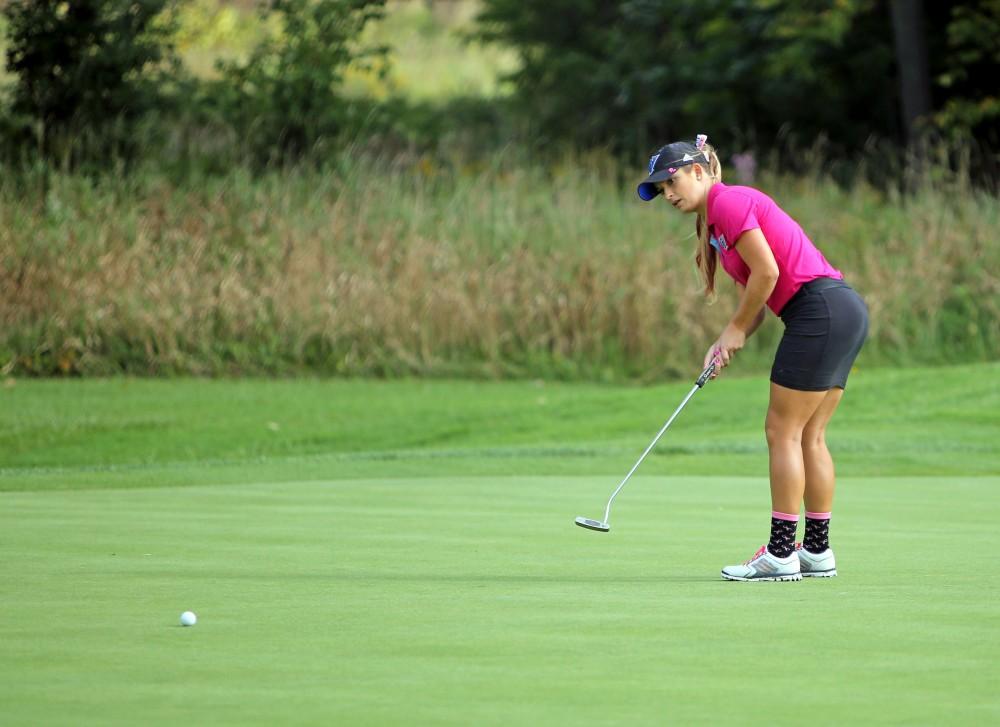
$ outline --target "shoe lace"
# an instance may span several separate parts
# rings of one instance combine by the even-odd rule
[[[754,554],[755,555],[743,564],[747,565],[750,564],[757,559],[761,557],[767,553],[767,548],[766,544],[761,546],[759,550]]]

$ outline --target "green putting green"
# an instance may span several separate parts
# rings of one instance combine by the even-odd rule
[[[609,482],[594,476],[359,480],[138,490],[7,494],[3,504],[5,608],[0,692],[9,724],[75,723],[356,724],[793,724],[814,715],[820,724],[987,724],[1000,720],[997,679],[999,578],[991,557],[1000,547],[1000,478],[862,478],[844,480],[833,532],[841,576],[778,584],[722,582],[719,567],[752,554],[767,529],[765,482],[756,479],[638,477],[614,514],[611,534],[592,533],[572,525],[574,515],[599,509]],[[198,626],[182,629],[177,619],[186,608],[199,614]],[[970,507],[943,509],[944,498]]]
[[[759,378],[715,382],[696,397],[615,503],[610,534],[575,527],[575,516],[601,517],[607,497],[690,384],[640,388],[434,382],[21,382],[0,391],[0,591],[5,608],[0,625],[0,721],[11,724],[658,724],[987,724],[1000,722],[997,552],[1000,548],[1000,423],[996,416],[996,365],[861,375],[830,433],[842,470],[831,533],[841,576],[793,583],[731,583],[718,578],[721,566],[749,558],[766,537],[769,513]],[[200,617],[192,629],[177,622],[188,608]]]

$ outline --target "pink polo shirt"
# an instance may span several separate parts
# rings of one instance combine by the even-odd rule
[[[779,276],[775,287],[766,304],[777,315],[804,283],[820,277],[843,279],[842,273],[831,266],[795,221],[764,193],[747,186],[729,186],[719,182],[710,187],[707,202],[707,215],[712,244],[718,252],[722,266],[729,275],[744,286],[751,271],[734,248],[743,232],[759,228],[767,241],[777,263]]]

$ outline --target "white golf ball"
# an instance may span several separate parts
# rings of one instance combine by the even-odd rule
[[[197,617],[195,613],[191,611],[186,611],[181,614],[180,618],[180,622],[182,626],[194,626],[197,621]]]

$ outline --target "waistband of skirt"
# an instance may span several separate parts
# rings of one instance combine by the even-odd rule
[[[826,277],[819,277],[802,284],[796,292],[786,303],[783,307],[779,316],[785,313],[793,303],[808,295],[832,288],[849,287],[845,281],[841,279]]]

